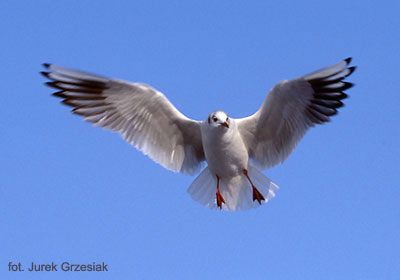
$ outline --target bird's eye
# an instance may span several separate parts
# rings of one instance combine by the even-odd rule
[[[226,120],[227,122],[229,118],[227,116]]]
[[[213,117],[213,121],[216,122],[217,122],[218,119],[215,117]]]

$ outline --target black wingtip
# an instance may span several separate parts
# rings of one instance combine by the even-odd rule
[[[64,91],[60,91],[53,93],[52,96],[60,98],[68,98],[68,96],[64,94]]]
[[[50,82],[46,82],[45,85],[50,87],[63,90],[61,87],[59,87],[57,82],[55,81],[48,81]]]
[[[351,64],[350,63],[352,59],[352,57],[349,57],[343,60],[346,61],[347,64]]]
[[[349,82],[343,82],[345,85],[341,88],[341,92],[342,91],[346,90],[354,86],[354,84]]]
[[[42,65],[46,68],[48,68],[52,65],[49,63],[44,63]]]
[[[49,72],[41,71],[40,74],[47,78],[49,78],[49,74],[51,74]]]
[[[353,66],[348,68],[350,71],[345,77],[347,77],[351,75],[356,69],[357,67],[356,66]]]

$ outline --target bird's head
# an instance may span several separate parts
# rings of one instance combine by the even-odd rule
[[[208,121],[207,119],[208,124],[212,127],[218,127],[226,129],[229,129],[230,124],[230,120],[228,116],[225,112],[221,111],[213,111],[208,117]]]

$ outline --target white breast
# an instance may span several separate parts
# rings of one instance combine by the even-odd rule
[[[236,122],[232,119],[229,129],[222,127],[210,127],[206,121],[201,126],[203,147],[205,153],[205,157],[210,170],[214,175],[218,175],[220,178],[233,177],[242,174],[243,169],[247,169],[249,157],[248,153],[237,128]]]

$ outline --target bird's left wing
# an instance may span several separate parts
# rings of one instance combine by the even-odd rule
[[[330,121],[330,117],[337,113],[337,108],[343,106],[342,100],[348,96],[342,91],[350,88],[353,84],[343,81],[343,79],[351,74],[356,68],[348,66],[352,58],[348,58],[334,65],[299,78],[278,83],[269,93],[261,108],[256,113],[249,117],[237,120],[239,131],[248,150],[250,157],[255,165],[262,169],[266,169],[284,161],[294,149],[299,141],[310,127]]]
[[[51,81],[45,84],[61,91],[52,94],[63,99],[62,103],[73,107],[72,112],[83,116],[84,120],[91,122],[95,125],[120,133],[125,140],[164,167],[172,171],[193,174],[201,169],[204,155],[201,139],[200,122],[192,120],[186,117],[175,108],[162,93],[147,85],[116,80],[86,73],[50,64],[43,64],[49,71],[41,73]]]

